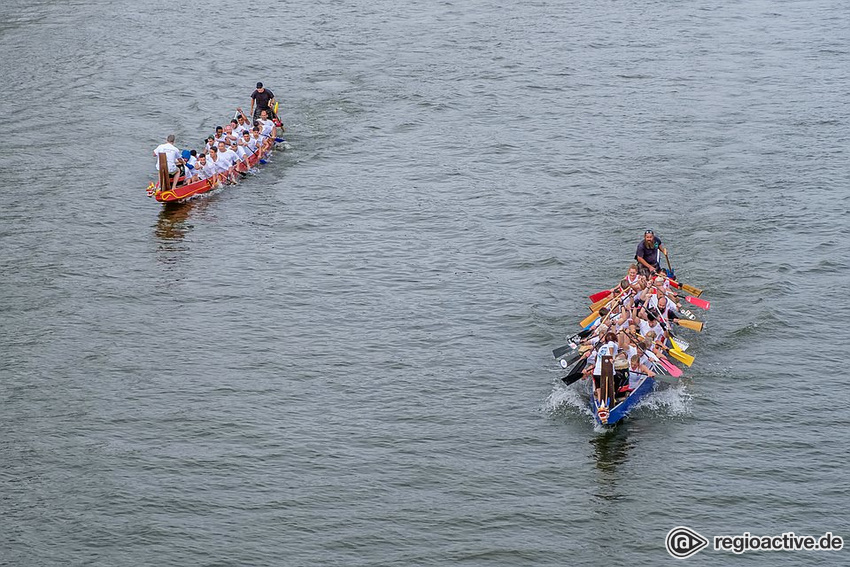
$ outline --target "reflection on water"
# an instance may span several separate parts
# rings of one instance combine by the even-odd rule
[[[174,265],[184,258],[189,248],[189,243],[184,241],[194,227],[193,220],[201,216],[209,206],[210,198],[206,196],[183,203],[170,203],[162,205],[162,209],[159,214],[154,229],[154,234],[157,245],[157,260],[163,264]]]
[[[594,437],[590,442],[594,447],[593,455],[596,461],[595,465],[599,472],[598,477],[599,490],[595,493],[598,498],[608,501],[620,499],[627,494],[628,479],[622,477],[618,468],[628,460],[629,454],[635,443],[629,436],[630,422],[625,422]]]
[[[202,201],[200,200],[195,200],[185,203],[168,203],[163,205],[159,215],[155,228],[155,236],[160,243],[166,244],[183,240],[186,235],[193,226],[187,222],[191,217],[193,211]],[[204,198],[203,202],[208,201]]]

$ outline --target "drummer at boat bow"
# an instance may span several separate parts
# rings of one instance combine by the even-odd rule
[[[639,273],[643,275],[649,275],[654,274],[660,270],[659,257],[659,253],[667,254],[666,250],[662,245],[661,240],[656,236],[652,230],[646,230],[643,239],[638,245],[636,250],[635,259],[639,264]]]
[[[260,116],[260,111],[266,110],[270,116],[272,114],[271,107],[275,101],[273,92],[271,90],[265,89],[262,82],[257,82],[256,89],[251,96],[251,111],[253,119],[255,120]],[[255,107],[255,101],[256,103],[256,110]]]
[[[153,153],[158,161],[160,153],[166,155],[166,163],[169,177],[173,178],[173,184],[172,188],[176,187],[180,172],[180,167],[183,161],[180,157],[180,150],[174,144],[175,136],[172,134],[167,136],[166,142],[156,147]],[[159,161],[156,165],[156,170],[159,171]]]

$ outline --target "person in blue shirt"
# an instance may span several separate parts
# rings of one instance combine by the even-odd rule
[[[638,245],[636,250],[635,259],[638,263],[638,268],[641,275],[648,276],[653,275],[661,270],[659,260],[659,254],[667,254],[666,248],[663,247],[660,239],[656,236],[652,230],[646,230],[643,239]]]

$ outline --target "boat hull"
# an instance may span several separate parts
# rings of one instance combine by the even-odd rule
[[[597,424],[604,426],[612,426],[625,418],[632,409],[655,388],[655,380],[650,377],[645,377],[634,391],[631,392],[629,396],[618,404],[610,408],[607,404],[598,402],[591,393],[589,404],[590,409]]]

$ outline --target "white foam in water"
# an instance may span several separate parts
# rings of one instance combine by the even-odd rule
[[[677,386],[663,387],[653,392],[638,403],[630,412],[631,416],[637,411],[663,417],[675,417],[691,415],[691,403],[692,397],[686,390],[684,384],[680,383]],[[582,391],[574,386],[565,387],[557,383],[546,400],[545,411],[552,413],[567,408],[576,410],[592,419],[593,415],[588,406],[587,399],[582,395]],[[597,424],[594,419],[595,428],[600,432],[608,430]]]
[[[649,411],[654,414],[668,416],[686,416],[691,414],[691,403],[692,397],[686,390],[684,384],[680,382],[679,384],[672,386],[655,390],[652,394],[648,396],[635,406],[634,410]]]
[[[559,381],[554,388],[546,400],[545,411],[552,413],[568,408],[575,410],[593,420],[593,415],[588,407],[587,398],[583,396],[582,391],[574,385],[565,386]]]

